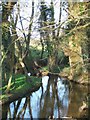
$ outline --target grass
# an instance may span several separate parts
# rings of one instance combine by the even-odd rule
[[[21,85],[25,83],[25,76],[21,74],[17,75],[13,75],[12,83],[11,84],[10,91],[12,91],[12,90],[17,88]],[[3,95],[4,94],[7,87],[7,83],[5,83],[2,79],[2,85],[4,82],[4,85],[1,89],[0,87],[0,92],[1,90]],[[14,81],[14,77],[15,79],[15,84]]]
[[[24,75],[20,74],[13,77],[15,77],[15,82],[14,84],[14,79],[12,79],[12,81],[10,89],[10,94],[15,95],[13,94],[17,95],[15,94],[21,94],[28,90],[29,88],[32,89],[32,88],[38,86],[36,85],[40,85],[41,81],[41,78],[33,77],[35,76],[30,76],[30,79],[33,81],[31,83],[27,82]],[[2,95],[0,97],[1,100],[8,100],[8,95],[10,95],[5,93],[7,86],[6,84],[5,87],[4,85],[1,89],[0,87],[0,91],[2,91]]]

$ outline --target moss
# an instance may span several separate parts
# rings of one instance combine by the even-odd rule
[[[60,73],[60,67],[56,65],[57,66],[53,66],[51,72],[56,73]]]
[[[2,95],[1,94],[0,99],[7,99],[8,96],[6,95]]]
[[[70,67],[66,67],[61,71],[64,73],[68,74],[69,76],[70,72]]]
[[[33,81],[29,83],[28,81],[27,83],[24,75],[17,75],[15,80],[15,84],[14,85],[14,80],[12,80],[12,84],[10,89],[10,93],[8,94],[5,93],[5,91],[7,87],[7,85],[6,85],[0,89],[1,90],[3,91],[1,97],[0,95],[0,100],[5,101],[3,102],[8,101],[11,99],[9,98],[13,98],[15,95],[16,97],[20,95],[21,96],[22,96],[28,92],[28,90],[31,90],[36,87],[41,85],[41,78],[33,77],[35,76],[30,76],[30,79]]]
[[[41,71],[42,70],[43,71],[49,70],[49,67],[48,66],[42,67]]]

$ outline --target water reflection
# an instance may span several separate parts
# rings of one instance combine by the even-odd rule
[[[86,97],[88,92],[88,88],[86,86],[74,85],[72,83],[72,88],[73,88],[71,92],[70,90],[69,99],[70,102],[68,110],[68,115],[71,116],[78,118],[78,117],[82,117],[81,114],[80,109],[83,104],[83,101],[86,101]],[[88,117],[88,110],[86,113]]]
[[[41,105],[39,113],[40,113],[39,116],[39,118],[48,118],[50,115],[51,119],[54,115],[55,118],[59,118],[63,116],[66,116],[68,108],[68,97],[69,93],[68,90],[68,86],[64,87],[66,86],[63,84],[62,85],[62,80],[59,78],[54,78],[51,76],[47,83],[47,88],[45,92],[44,90],[43,94],[42,92],[43,96],[41,99]],[[45,82],[43,78],[43,83]]]
[[[79,112],[78,113],[79,108],[82,104],[82,102],[86,94],[86,91],[85,93],[78,87],[72,86],[73,89],[71,91],[69,88],[69,83],[64,80],[58,77],[53,76],[47,77],[49,76],[46,76],[42,78],[42,85],[39,89],[38,91],[32,93],[31,95],[24,98],[11,103],[10,105],[5,105],[3,111],[3,117],[8,118],[15,118],[13,119],[23,118],[21,119],[28,118],[32,119],[35,118],[61,118],[67,116],[73,116],[77,117]],[[77,116],[74,115],[78,114],[77,115]]]

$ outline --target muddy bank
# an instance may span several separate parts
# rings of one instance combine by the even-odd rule
[[[42,76],[48,76],[52,75],[57,76],[61,78],[67,79],[69,81],[74,83],[88,86],[89,85],[90,87],[90,81],[89,80],[87,81],[81,79],[75,80],[77,79],[71,79],[69,75],[65,73],[52,73],[48,71],[40,71]]]

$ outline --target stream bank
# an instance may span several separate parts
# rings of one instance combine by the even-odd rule
[[[29,93],[29,94],[37,90],[38,90],[41,85],[41,78],[38,78],[34,76],[30,76],[30,80],[31,78],[32,80],[31,84],[30,82],[26,82],[25,79],[25,78],[21,80],[22,79],[18,80],[19,84],[18,83],[16,83],[16,87],[17,85],[18,84],[18,87],[14,88],[12,91],[12,88],[8,94],[7,95],[4,91],[0,97],[0,102],[1,100],[0,104],[5,104],[10,103],[18,99],[20,99],[25,96]],[[22,81],[22,84],[19,86],[19,85]]]

